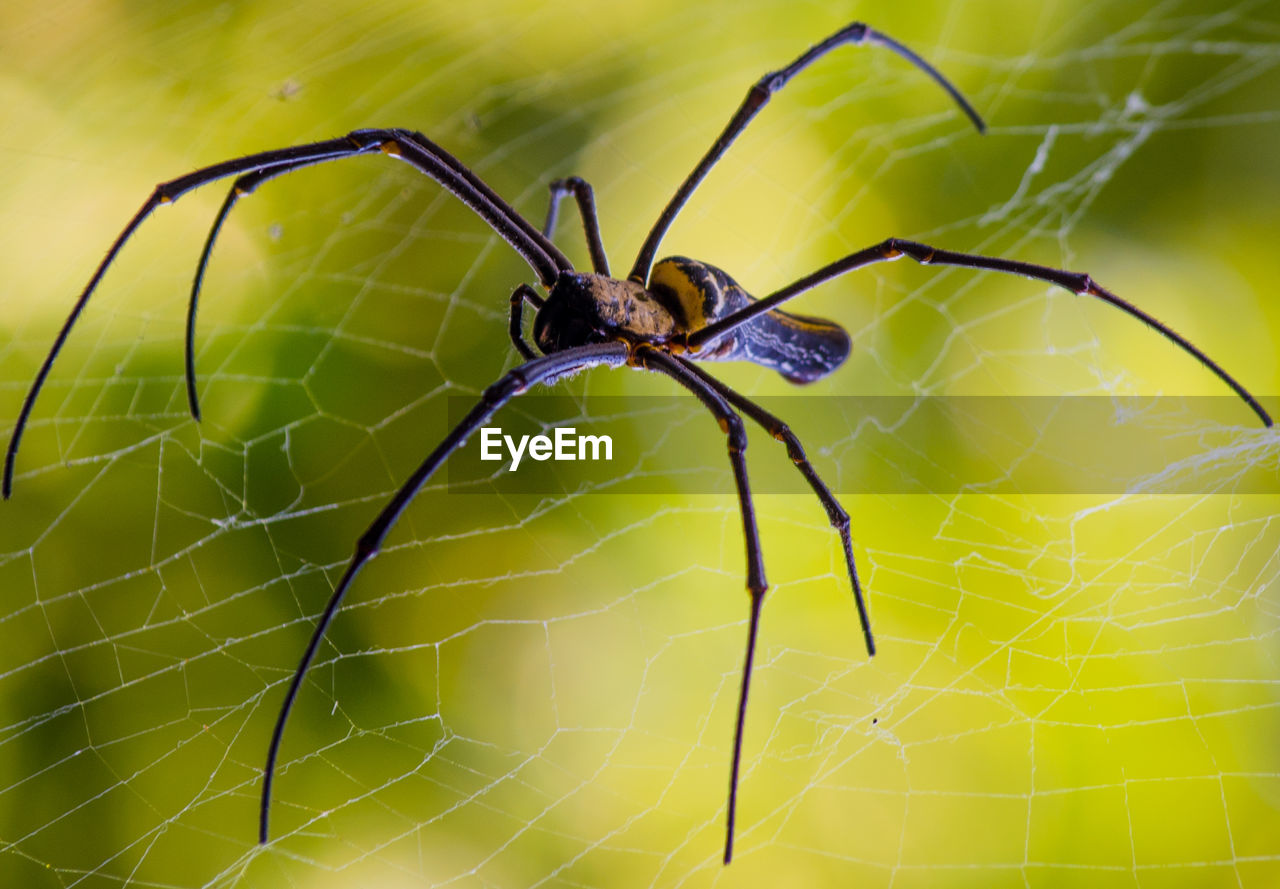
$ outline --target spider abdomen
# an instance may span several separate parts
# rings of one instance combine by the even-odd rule
[[[745,360],[776,371],[793,384],[812,382],[832,372],[845,361],[851,350],[851,342],[844,328],[829,320],[784,312],[774,309],[734,328],[691,357],[700,360]],[[673,256],[654,264],[648,287],[658,300],[671,308],[682,331],[691,333],[744,308],[756,300],[729,275],[717,267],[684,257]]]

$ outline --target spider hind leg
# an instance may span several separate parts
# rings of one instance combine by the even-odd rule
[[[750,418],[786,447],[788,455],[820,501],[832,526],[840,537],[856,609],[858,614],[868,656],[875,656],[876,647],[867,606],[857,571],[853,548],[850,517],[812,465],[799,439],[786,423],[687,359],[676,358],[737,409]]]
[[[749,625],[736,720],[726,821],[726,839],[723,858],[725,864],[731,863],[735,833],[737,800],[746,713],[763,601],[768,588],[755,513],[745,459],[747,441],[743,422],[723,396],[677,358],[657,349],[642,345],[633,354],[641,366],[667,375],[694,394],[715,417],[726,434],[730,461],[734,474],[744,534],[747,564],[747,586],[750,598]]]

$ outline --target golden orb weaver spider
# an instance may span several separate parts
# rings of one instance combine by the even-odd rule
[[[194,368],[195,315],[201,283],[218,233],[235,203],[263,183],[302,167],[351,156],[381,152],[407,162],[452,193],[490,225],[530,266],[547,296],[522,283],[510,297],[509,337],[525,362],[488,387],[478,403],[411,474],[360,537],[351,560],[326,605],[291,680],[269,744],[261,796],[258,841],[266,843],[273,779],[285,725],[322,638],[362,566],[375,554],[405,508],[439,466],[498,408],[531,386],[548,384],[589,367],[626,365],[666,375],[694,394],[718,421],[727,438],[743,526],[750,610],[731,761],[724,862],[732,859],[743,730],[766,580],[745,460],[743,413],[779,440],[820,501],[839,536],[868,654],[875,654],[874,640],[855,565],[849,517],[806,458],[802,445],[786,424],[698,367],[702,360],[745,360],[771,369],[799,384],[830,374],[847,359],[851,346],[847,333],[835,322],[781,312],[779,305],[829,280],[862,267],[907,256],[918,262],[1021,275],[1099,298],[1149,325],[1195,358],[1235,391],[1268,427],[1272,419],[1247,390],[1201,350],[1155,318],[1096,284],[1088,275],[1018,261],[951,251],[893,237],[837,260],[760,300],[751,296],[726,273],[709,264],[679,256],[653,262],[663,236],[697,186],[775,92],[821,56],[844,44],[884,46],[920,69],[945,90],[980,132],[985,124],[970,104],[936,69],[898,41],[855,22],[811,47],[787,66],[760,77],[713,145],[679,186],[650,231],[626,279],[612,278],[602,243],[590,185],[577,177],[552,182],[549,212],[539,231],[454,157],[418,132],[395,128],[356,130],[340,138],[263,152],[215,164],[159,185],[114,241],[71,310],[28,391],[10,437],[3,470],[3,497],[11,496],[18,444],[49,371],[89,298],[122,247],[153,210],[191,190],[227,177],[237,177],[212,225],[196,268],[187,314],[185,376],[190,414],[200,419]],[[578,273],[551,239],[561,199],[572,193],[582,216],[593,271]],[[523,338],[522,309],[526,303],[538,309],[531,332],[537,351]]]

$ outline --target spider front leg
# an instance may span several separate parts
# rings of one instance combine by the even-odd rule
[[[403,512],[438,468],[482,424],[505,403],[531,386],[555,381],[584,368],[601,365],[619,366],[627,360],[628,348],[624,343],[611,342],[572,348],[534,360],[510,371],[485,390],[479,402],[446,436],[401,486],[357,541],[355,552],[324,608],[291,680],[271,737],[265,766],[259,818],[259,843],[267,843],[270,805],[277,760],[285,727],[303,681],[316,655],[327,630],[356,576],[367,561],[378,553],[384,540]]]
[[[684,179],[650,231],[628,276],[630,280],[643,284],[647,282],[658,247],[666,232],[698,185],[770,99],[794,77],[830,51],[844,45],[872,45],[888,49],[917,67],[941,86],[980,132],[985,131],[985,123],[965,97],[935,68],[906,46],[860,22],[854,22],[836,32],[803,53],[784,68],[766,73],[750,88],[738,109],[715,141],[691,173]]]
[[[210,228],[195,272],[188,308],[185,347],[185,376],[190,414],[198,421],[201,417],[195,383],[194,348],[196,317],[199,294],[215,242],[230,212],[240,198],[248,195],[265,182],[304,167],[310,166],[350,154],[349,150],[325,154],[316,154],[254,170],[237,178],[230,189]],[[400,140],[398,149],[388,149],[384,144],[383,151],[389,153],[403,150],[410,145],[431,153],[430,157],[462,180],[483,199],[503,208],[507,206],[487,185],[463,165],[421,133],[402,130],[389,130]],[[579,183],[586,188],[585,202],[580,194],[579,203],[584,206],[584,223],[589,208],[591,224],[596,224],[589,186],[581,180],[571,180]],[[568,266],[568,261],[551,244],[548,236],[542,243],[551,259],[562,267]],[[527,235],[534,236],[540,234],[511,209],[509,216],[512,222]],[[513,335],[517,348],[527,361],[538,356]],[[562,183],[553,183],[553,213],[558,200],[554,188]],[[542,304],[537,295],[533,294],[536,306]],[[598,237],[598,226],[595,230],[596,242]],[[356,131],[362,133],[375,131]]]
[[[578,206],[593,265],[593,272],[610,277],[610,270],[601,235],[594,200],[592,187],[584,180],[576,176],[553,181],[549,184],[550,200],[542,234],[549,239],[553,236],[557,221],[560,201],[567,194],[572,193]]]
[[[727,437],[729,456],[735,479],[743,525],[747,563],[747,586],[750,597],[750,610],[748,634],[739,699],[732,757],[725,846],[723,860],[726,865],[731,862],[735,829],[737,796],[746,712],[762,607],[767,587],[758,530],[745,461],[746,436],[742,421],[725,399],[713,388],[671,355],[648,346],[640,346],[634,358],[643,367],[663,373],[691,391],[716,418]]]
[[[320,155],[264,168],[242,175],[234,181],[209,230],[195,272],[188,305],[184,350],[184,371],[189,409],[192,417],[198,422],[201,418],[196,383],[194,351],[197,313],[199,296],[215,243],[227,218],[239,199],[250,194],[262,183],[302,168],[349,155],[349,151]]]
[[[538,357],[537,353],[524,341],[522,321],[524,303],[527,302],[536,309],[541,307],[544,301],[529,284],[520,284],[510,297],[510,306],[509,335],[514,346],[525,360],[532,360]]]
[[[868,655],[874,657],[876,650],[868,612],[856,568],[849,515],[811,464],[799,439],[786,423],[736,391],[687,359],[676,359],[740,411],[746,414],[776,439],[785,444],[789,456],[818,498],[827,514],[831,524],[840,537],[844,551],[847,569]]]
[[[157,186],[114,241],[74,303],[24,398],[6,449],[0,493],[6,500],[11,495],[18,448],[36,401],[61,350],[94,291],[127,241],[157,207],[174,201],[191,190],[234,175],[240,183],[256,183],[310,164],[364,154],[381,154],[401,159],[442,186],[478,215],[527,262],[544,285],[552,286],[562,272],[572,270],[572,265],[556,247],[462,163],[420,133],[386,128],[355,130],[343,137],[255,153],[201,168]],[[210,252],[214,236],[239,195],[234,190],[225,202],[205,247]],[[194,383],[188,377],[188,398],[194,415],[200,411],[193,397]],[[188,330],[192,327],[195,309],[189,308]],[[193,290],[198,292],[200,269]],[[188,357],[188,374],[194,360]]]

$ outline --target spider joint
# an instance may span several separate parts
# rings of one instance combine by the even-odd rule
[[[652,349],[648,343],[629,342],[626,363],[629,367],[638,368],[644,368],[648,366],[645,362],[644,353]]]
[[[718,419],[719,426],[728,438],[728,450],[731,456],[736,456],[744,453],[747,447],[747,441],[745,429],[740,418],[733,413]]]
[[[760,97],[766,100],[775,92],[781,89],[789,79],[785,71],[775,71],[767,74],[759,80],[753,89],[753,93],[757,90],[764,95]]]
[[[1099,289],[1096,283],[1088,273],[1079,276],[1077,285],[1074,289],[1075,295],[1086,295],[1096,293]]]
[[[379,552],[380,548],[382,535],[374,532],[372,528],[358,539],[355,550],[354,563],[359,564],[371,558]]]
[[[890,243],[895,257],[904,253],[923,265],[931,264],[935,260],[937,249],[926,245],[908,241],[901,241],[893,238]]]
[[[691,341],[689,332],[682,332],[666,341],[665,346],[672,354],[677,355],[685,354],[696,355],[702,350],[703,344],[696,341]]]
[[[522,394],[527,389],[528,381],[516,370],[510,372],[507,376],[485,389],[482,395],[482,402],[488,405],[499,404],[512,395]]]

